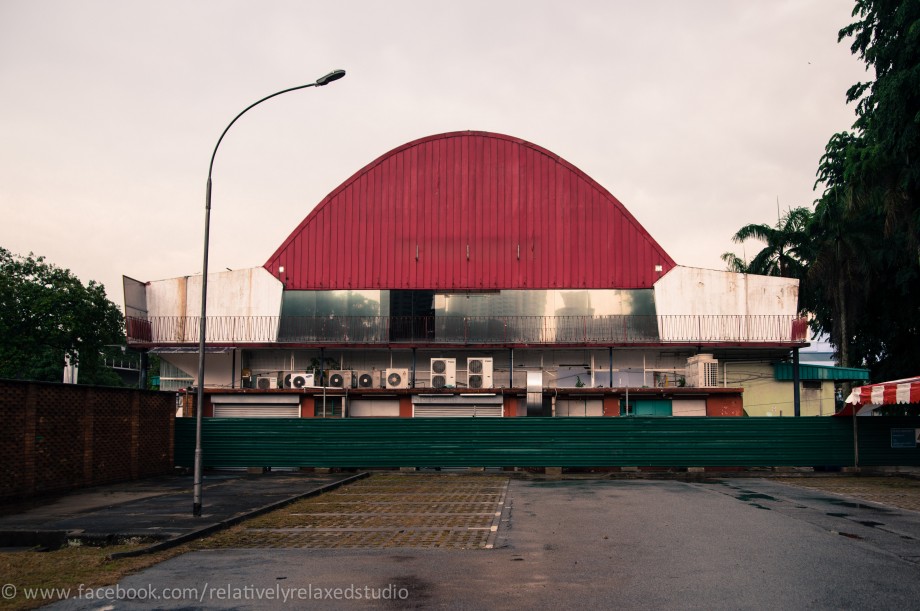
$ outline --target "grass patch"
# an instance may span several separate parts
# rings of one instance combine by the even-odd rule
[[[5,590],[0,597],[0,610],[19,609],[33,609],[67,597],[67,589],[74,597],[82,583],[84,590],[115,584],[126,576],[188,551],[188,547],[182,546],[154,554],[116,560],[107,560],[109,554],[131,550],[146,546],[130,545],[118,545],[105,547],[71,546],[52,551],[20,551],[0,552],[0,573],[3,584],[10,584],[16,588],[15,596],[8,598],[9,591]],[[26,597],[26,589],[45,589],[45,596]]]

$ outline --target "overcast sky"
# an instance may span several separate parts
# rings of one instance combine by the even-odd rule
[[[145,281],[200,273],[206,177],[211,153],[222,130],[239,111],[268,93],[313,81],[334,68],[346,69],[348,77],[329,86],[285,94],[247,113],[228,133],[214,163],[210,271],[260,266],[322,198],[367,163],[401,144],[428,135],[465,129],[497,132],[522,138],[552,151],[586,172],[618,198],[680,265],[724,269],[720,255],[727,250],[744,251],[729,238],[744,223],[777,221],[777,206],[812,205],[816,166],[830,135],[853,124],[853,107],[845,104],[845,89],[868,74],[836,32],[850,22],[851,0],[486,1],[141,1],[0,0],[0,245],[20,255],[32,251],[79,275],[105,284],[110,299],[122,305],[121,274]]]

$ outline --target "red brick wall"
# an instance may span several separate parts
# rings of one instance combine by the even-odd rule
[[[41,494],[168,473],[173,469],[173,454],[175,397],[173,393],[46,383],[0,380],[0,500],[23,498]]]

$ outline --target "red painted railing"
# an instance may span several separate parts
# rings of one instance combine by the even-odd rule
[[[326,344],[383,345],[397,343],[414,343],[432,345],[472,344],[600,345],[689,343],[696,344],[731,343],[804,343],[807,339],[807,320],[791,316],[771,315],[675,315],[665,316],[617,315],[607,316],[407,317],[324,316],[308,317],[212,316],[207,320],[207,342],[219,344]],[[198,342],[199,317],[171,317],[127,318],[128,343],[160,345],[194,344]]]

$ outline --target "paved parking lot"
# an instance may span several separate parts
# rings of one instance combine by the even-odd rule
[[[823,477],[785,478],[780,480],[787,484],[848,496],[893,507],[915,511],[920,511],[920,479],[892,476],[860,476],[858,477]]]
[[[373,608],[551,609],[561,607],[646,609],[873,608],[915,608],[920,592],[920,513],[765,479],[733,479],[708,483],[636,480],[558,479],[511,480],[508,484],[493,549],[467,545],[434,547],[420,537],[416,543],[392,537],[386,543],[324,548],[309,542],[313,530],[343,528],[342,539],[373,531],[387,537],[401,531],[423,533],[431,514],[418,503],[425,498],[433,508],[446,509],[450,503],[479,499],[478,484],[490,489],[488,503],[497,503],[495,477],[417,476],[415,495],[398,494],[399,480],[367,480],[367,489],[355,483],[322,511],[290,511],[282,528],[303,529],[310,547],[251,547],[204,549],[179,556],[123,580],[116,608],[277,608],[281,604],[322,609]],[[483,528],[473,515],[489,511],[442,511],[456,528]],[[99,601],[69,600],[56,605],[66,609],[98,609]],[[336,514],[345,502],[357,509],[355,519],[316,514]],[[124,596],[125,592],[170,593],[167,600]],[[258,528],[275,529],[279,525],[260,521]],[[259,529],[246,527],[257,539]]]

